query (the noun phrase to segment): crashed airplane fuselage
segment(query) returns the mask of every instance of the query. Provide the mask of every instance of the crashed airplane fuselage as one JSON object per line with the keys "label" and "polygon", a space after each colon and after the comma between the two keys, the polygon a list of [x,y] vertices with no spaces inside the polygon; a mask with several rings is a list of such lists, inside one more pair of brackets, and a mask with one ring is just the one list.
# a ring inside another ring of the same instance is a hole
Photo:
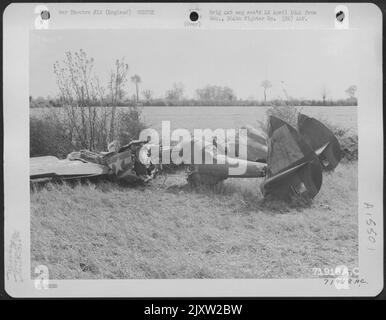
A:
{"label": "crashed airplane fuselage", "polygon": [[[314,197],[320,190],[322,183],[322,170],[334,170],[340,161],[340,149],[339,142],[330,130],[319,121],[299,113],[297,129],[277,117],[270,116],[268,122],[268,136],[251,127],[245,127],[247,134],[246,140],[236,138],[232,143],[224,143],[214,140],[209,144],[193,139],[178,144],[172,148],[168,146],[158,146],[145,141],[133,141],[127,145],[114,151],[106,153],[98,153],[85,150],[69,154],[67,159],[61,160],[53,156],[30,158],[30,181],[38,181],[49,179],[74,179],[98,177],[111,177],[120,181],[131,182],[141,181],[146,182],[153,178],[162,164],[161,160],[166,151],[170,156],[173,152],[183,153],[187,146],[201,150],[204,161],[199,163],[191,153],[190,161],[185,161],[184,165],[189,165],[188,180],[191,184],[216,184],[230,177],[241,178],[265,178],[260,187],[261,191],[264,196],[272,195],[282,197],[287,197],[294,194],[310,198]],[[239,153],[242,148],[246,153]]]}

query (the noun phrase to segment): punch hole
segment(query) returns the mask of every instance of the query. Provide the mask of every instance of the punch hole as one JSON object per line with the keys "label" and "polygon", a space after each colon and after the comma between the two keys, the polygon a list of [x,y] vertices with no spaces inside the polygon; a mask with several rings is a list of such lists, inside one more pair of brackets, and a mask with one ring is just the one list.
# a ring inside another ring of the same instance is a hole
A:
{"label": "punch hole", "polygon": [[345,29],[349,29],[349,11],[347,6],[341,5],[339,5],[335,7],[334,12],[334,21],[335,29],[341,29],[339,30]]}
{"label": "punch hole", "polygon": [[342,23],[345,18],[345,15],[343,11],[340,11],[336,13],[336,18],[338,22]]}
{"label": "punch hole", "polygon": [[41,11],[41,19],[44,20],[49,20],[50,18],[50,12],[48,10],[45,10]]}
{"label": "punch hole", "polygon": [[192,22],[196,22],[198,20],[199,16],[197,12],[196,11],[192,11],[189,16],[189,17]]}

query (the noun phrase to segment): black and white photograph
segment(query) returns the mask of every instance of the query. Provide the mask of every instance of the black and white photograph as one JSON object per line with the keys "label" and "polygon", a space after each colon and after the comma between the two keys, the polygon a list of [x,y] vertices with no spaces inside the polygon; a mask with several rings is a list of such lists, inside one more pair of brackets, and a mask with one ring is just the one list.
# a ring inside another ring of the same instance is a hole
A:
{"label": "black and white photograph", "polygon": [[[27,122],[23,142],[25,182],[22,187],[29,211],[21,229],[8,227],[6,279],[15,282],[27,276],[38,294],[58,292],[67,280],[87,286],[83,280],[200,280],[232,281],[257,280],[314,280],[317,285],[338,294],[371,287],[363,272],[369,266],[360,258],[364,251],[377,255],[382,237],[381,218],[376,213],[383,209],[363,193],[368,192],[382,200],[380,161],[382,139],[370,138],[370,128],[382,133],[382,123],[364,121],[368,95],[381,98],[377,76],[372,77],[374,46],[363,45],[366,33],[347,27],[349,22],[355,25],[359,5],[348,14],[348,7],[325,4],[314,8],[310,5],[256,10],[247,4],[227,10],[220,4],[182,11],[186,16],[182,28],[153,27],[110,27],[92,22],[89,27],[76,27],[81,20],[96,15],[106,16],[110,19],[156,19],[157,10],[124,4],[102,10],[102,5],[85,4],[81,6],[38,7],[39,21],[47,26],[29,29],[26,57],[21,64],[26,73],[23,119]],[[259,23],[281,20],[285,23],[323,22],[324,12],[332,12],[328,27],[304,27],[258,28]],[[232,290],[216,282],[209,294],[232,296]],[[178,282],[171,282],[170,292],[190,296],[189,286],[180,289]],[[48,19],[72,17],[68,27],[48,23]],[[373,171],[366,176],[361,166],[374,160]],[[228,22],[230,27],[207,27],[206,21],[213,23]],[[358,150],[370,150],[367,141],[373,141],[374,156]],[[237,28],[240,19],[253,27]],[[168,293],[156,284],[156,295]],[[374,79],[372,95],[369,91],[370,82],[363,79]],[[17,117],[17,109],[8,111],[9,117]],[[128,286],[131,296],[142,295]],[[19,96],[15,88],[9,97]],[[338,29],[345,22],[347,30]],[[10,143],[5,148],[19,148]],[[243,289],[235,289],[240,296]]]}
{"label": "black and white photograph", "polygon": [[358,158],[357,113],[358,70],[356,56],[361,46],[349,35],[332,32],[246,31],[138,31],[85,30],[61,31],[33,31],[30,36],[30,96],[31,266],[46,265],[52,278],[59,279],[109,279],[136,278],[157,279],[180,278],[301,278],[318,276],[318,270],[343,265],[352,270],[358,267],[357,162]]}

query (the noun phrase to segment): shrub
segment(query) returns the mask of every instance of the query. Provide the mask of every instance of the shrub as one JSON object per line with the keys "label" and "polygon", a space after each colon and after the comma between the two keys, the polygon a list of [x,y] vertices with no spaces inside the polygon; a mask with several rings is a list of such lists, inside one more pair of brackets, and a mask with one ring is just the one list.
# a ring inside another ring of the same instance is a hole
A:
{"label": "shrub", "polygon": [[327,122],[322,122],[328,127],[329,127],[334,134],[337,138],[340,144],[342,157],[342,161],[353,161],[358,160],[358,134],[351,129],[342,129],[338,127]]}
{"label": "shrub", "polygon": [[[55,110],[51,110],[42,116],[30,118],[30,157],[52,155],[61,158],[65,158],[70,152],[82,149],[82,142],[78,139],[79,135],[73,134],[74,129],[62,108],[55,108]],[[121,145],[126,144],[132,140],[138,139],[139,134],[146,126],[141,120],[141,111],[136,107],[132,107],[128,109],[120,110],[117,115],[117,135]],[[94,133],[96,149],[92,151],[106,151],[108,142],[105,123],[98,123],[98,126],[95,126]],[[102,108],[98,108],[98,112],[103,112]]]}
{"label": "shrub", "polygon": [[47,116],[41,119],[33,117],[30,118],[30,157],[52,155],[56,156],[60,158],[64,158],[67,154],[74,150],[70,140],[68,140],[65,129],[62,124],[53,117]]}
{"label": "shrub", "polygon": [[141,110],[137,107],[129,107],[119,111],[117,116],[118,122],[118,134],[121,145],[127,144],[132,140],[138,139],[139,135],[142,130],[146,128],[146,126],[141,120]]}
{"label": "shrub", "polygon": [[292,106],[276,106],[267,109],[267,116],[273,115],[285,121],[291,125],[292,126],[296,128],[298,115],[299,112],[296,107]]}

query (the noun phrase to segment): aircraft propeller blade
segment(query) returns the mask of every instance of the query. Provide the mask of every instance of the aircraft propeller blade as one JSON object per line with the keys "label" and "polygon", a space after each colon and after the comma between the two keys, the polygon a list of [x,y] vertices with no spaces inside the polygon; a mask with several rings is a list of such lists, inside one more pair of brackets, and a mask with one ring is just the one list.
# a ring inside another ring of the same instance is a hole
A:
{"label": "aircraft propeller blade", "polygon": [[268,137],[267,177],[261,186],[261,190],[264,196],[270,194],[282,197],[287,197],[293,194],[298,194],[312,198],[319,192],[322,182],[322,170],[321,165],[314,151],[294,128],[284,121],[271,115],[269,119]]}
{"label": "aircraft propeller blade", "polygon": [[303,114],[299,113],[298,118],[298,130],[300,134],[306,142],[310,145],[317,155],[319,159],[324,170],[330,171],[335,169],[339,163],[341,159],[341,152],[340,145],[337,139],[333,133],[323,124],[319,121],[313,118],[307,116]]}

